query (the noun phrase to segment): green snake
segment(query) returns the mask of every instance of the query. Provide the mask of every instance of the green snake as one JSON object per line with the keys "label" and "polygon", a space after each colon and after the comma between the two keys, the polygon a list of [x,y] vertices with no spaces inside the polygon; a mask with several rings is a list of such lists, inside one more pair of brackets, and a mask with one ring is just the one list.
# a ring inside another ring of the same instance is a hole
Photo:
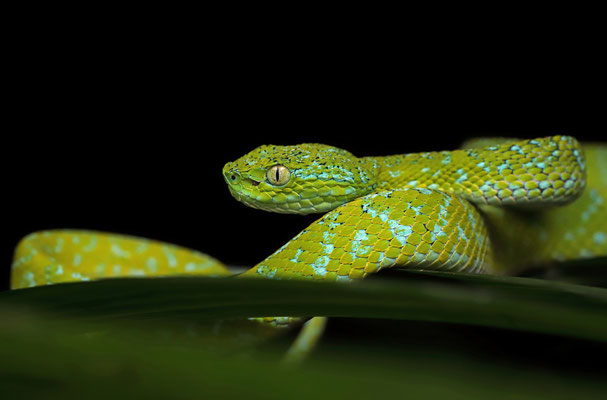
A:
{"label": "green snake", "polygon": [[[553,262],[607,255],[607,173],[607,147],[603,144],[580,144],[574,137],[555,136],[528,140],[496,139],[476,140],[457,150],[359,158],[344,150],[323,144],[305,144],[289,146],[265,145],[224,166],[223,175],[233,197],[251,207],[281,213],[323,213],[321,217],[268,257],[239,276],[281,279],[307,279],[337,281],[354,281],[387,268],[410,268],[496,274],[512,274],[526,267],[549,264]],[[12,267],[11,287],[15,289],[71,281],[84,281],[107,277],[185,275],[226,276],[233,274],[217,260],[205,254],[173,245],[135,237],[88,231],[55,230],[31,233],[18,244]],[[289,318],[267,317],[266,321],[280,325],[292,322]]]}

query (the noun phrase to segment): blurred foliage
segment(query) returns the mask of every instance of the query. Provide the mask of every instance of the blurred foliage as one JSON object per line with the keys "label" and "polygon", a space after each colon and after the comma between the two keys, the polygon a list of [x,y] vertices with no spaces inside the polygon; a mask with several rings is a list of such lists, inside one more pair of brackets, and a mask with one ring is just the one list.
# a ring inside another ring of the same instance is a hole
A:
{"label": "blurred foliage", "polygon": [[[540,399],[601,398],[607,390],[605,359],[607,355],[607,289],[595,286],[580,274],[562,272],[546,279],[406,271],[394,271],[353,285],[262,280],[189,278],[121,279],[55,285],[0,293],[0,391],[2,399],[25,398],[201,398],[328,398],[335,399],[401,395],[413,398],[485,399],[518,398]],[[316,351],[301,365],[285,365],[281,358],[297,331],[279,331],[262,327],[243,318],[266,315],[331,315],[327,332]],[[594,272],[606,263],[596,262]]]}

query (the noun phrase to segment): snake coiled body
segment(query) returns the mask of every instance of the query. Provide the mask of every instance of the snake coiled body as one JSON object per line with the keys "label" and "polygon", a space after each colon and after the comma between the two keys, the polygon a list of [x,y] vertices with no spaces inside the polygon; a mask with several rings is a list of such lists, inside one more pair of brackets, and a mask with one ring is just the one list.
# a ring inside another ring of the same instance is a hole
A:
{"label": "snake coiled body", "polygon": [[[555,136],[525,141],[501,140],[452,151],[358,158],[346,151],[326,145],[262,146],[224,167],[223,174],[233,196],[249,206],[282,213],[303,213],[319,212],[325,214],[278,250],[242,275],[282,279],[355,280],[391,267],[418,268],[485,273],[511,273],[525,267],[549,262],[607,255],[607,177],[600,172],[607,170],[607,146],[598,144],[580,145],[573,137]],[[220,262],[207,255],[172,245],[139,238],[89,231],[58,230],[33,233],[22,240],[15,251],[11,284],[12,289],[64,282],[128,276],[160,276],[176,274],[227,276],[231,274]]]}

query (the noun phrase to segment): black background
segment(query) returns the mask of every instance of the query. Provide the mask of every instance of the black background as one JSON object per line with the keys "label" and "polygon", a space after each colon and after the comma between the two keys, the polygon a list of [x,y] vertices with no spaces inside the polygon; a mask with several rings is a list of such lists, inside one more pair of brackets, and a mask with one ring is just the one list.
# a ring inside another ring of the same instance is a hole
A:
{"label": "black background", "polygon": [[55,228],[92,229],[138,235],[180,244],[211,254],[229,265],[252,266],[275,250],[317,217],[272,214],[250,209],[230,197],[221,174],[221,167],[261,144],[295,144],[305,142],[321,142],[342,147],[358,155],[380,155],[455,148],[467,137],[494,135],[528,138],[559,134],[573,135],[582,140],[605,140],[604,85],[595,53],[575,45],[565,54],[561,45],[538,52],[531,48],[509,53],[490,50],[489,41],[467,50],[445,37],[430,46],[408,43],[395,52],[390,44],[352,38],[340,42],[302,34],[282,38],[275,32],[223,32],[219,37],[207,28],[175,24],[155,30],[116,30],[106,25],[91,33],[84,26],[38,31],[29,38],[24,32],[9,67],[3,166],[4,219],[0,274],[3,288],[7,289],[12,252],[18,240],[32,231]]}

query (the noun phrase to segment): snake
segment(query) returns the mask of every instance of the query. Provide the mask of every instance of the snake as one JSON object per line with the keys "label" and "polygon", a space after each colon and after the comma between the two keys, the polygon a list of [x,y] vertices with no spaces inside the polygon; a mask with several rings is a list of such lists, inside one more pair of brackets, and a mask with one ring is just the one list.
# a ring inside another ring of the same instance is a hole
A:
{"label": "snake", "polygon": [[[222,173],[231,196],[248,206],[272,212],[298,214],[322,213],[318,219],[259,263],[237,277],[353,282],[388,268],[415,269],[501,275],[515,274],[526,268],[607,255],[607,145],[600,143],[580,143],[572,136],[551,136],[532,139],[484,138],[468,141],[460,149],[381,156],[356,157],[346,150],[323,144],[263,145],[224,166]],[[234,274],[219,261],[202,252],[163,242],[120,234],[81,230],[48,230],[28,234],[16,247],[11,273],[11,290],[74,281],[87,281],[101,278],[180,275],[224,277]],[[297,319],[289,317],[262,317],[263,321],[278,326],[290,326]]]}

